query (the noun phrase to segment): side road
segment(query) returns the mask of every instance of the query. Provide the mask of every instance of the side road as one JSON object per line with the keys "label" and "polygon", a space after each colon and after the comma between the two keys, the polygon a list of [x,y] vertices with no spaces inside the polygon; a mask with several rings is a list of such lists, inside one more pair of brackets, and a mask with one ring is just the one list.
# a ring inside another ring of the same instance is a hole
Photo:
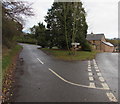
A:
{"label": "side road", "polygon": [[119,63],[118,65],[119,62],[118,57],[119,57],[119,53],[101,53],[97,55],[96,60],[99,67],[100,68],[103,75],[106,80],[106,81],[114,94],[118,99],[118,73],[119,71],[118,70],[119,66],[118,68]]}

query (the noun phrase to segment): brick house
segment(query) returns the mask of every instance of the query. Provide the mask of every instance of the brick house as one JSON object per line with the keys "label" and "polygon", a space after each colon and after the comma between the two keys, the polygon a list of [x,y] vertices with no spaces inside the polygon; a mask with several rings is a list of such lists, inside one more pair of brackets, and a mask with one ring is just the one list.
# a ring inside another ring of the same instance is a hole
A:
{"label": "brick house", "polygon": [[90,44],[92,44],[94,49],[98,51],[105,52],[113,52],[114,50],[114,45],[110,44],[112,43],[106,42],[106,40],[104,34],[96,34],[90,33],[92,34],[87,34],[87,37],[86,38]]}

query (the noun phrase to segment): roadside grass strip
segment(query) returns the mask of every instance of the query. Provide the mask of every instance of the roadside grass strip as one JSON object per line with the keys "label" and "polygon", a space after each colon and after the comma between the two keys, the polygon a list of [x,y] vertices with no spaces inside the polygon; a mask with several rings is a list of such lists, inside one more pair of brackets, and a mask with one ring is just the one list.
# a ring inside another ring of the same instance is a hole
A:
{"label": "roadside grass strip", "polygon": [[106,94],[110,101],[113,102],[117,102],[117,100],[115,96],[112,94],[114,93],[108,92]]}
{"label": "roadside grass strip", "polygon": [[71,61],[79,61],[77,60],[81,61],[90,60],[94,59],[94,58],[97,53],[96,51],[86,52],[88,51],[76,51],[76,54],[74,55],[72,55],[73,52],[72,51],[57,49],[52,49],[45,48],[41,49],[43,51],[47,54],[49,54],[53,56],[58,59],[62,60]]}

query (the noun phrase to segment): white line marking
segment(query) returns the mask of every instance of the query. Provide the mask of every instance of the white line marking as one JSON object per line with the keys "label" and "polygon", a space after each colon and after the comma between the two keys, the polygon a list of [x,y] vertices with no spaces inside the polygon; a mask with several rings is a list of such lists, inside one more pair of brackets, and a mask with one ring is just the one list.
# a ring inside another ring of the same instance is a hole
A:
{"label": "white line marking", "polygon": [[99,67],[96,65],[94,65],[94,67]]}
{"label": "white line marking", "polygon": [[89,62],[88,65],[91,65]]}
{"label": "white line marking", "polygon": [[97,73],[98,76],[102,76],[102,74],[101,73]]}
{"label": "white line marking", "polygon": [[50,71],[60,79],[63,81],[72,85],[79,86],[80,87],[91,88],[103,90],[106,90],[102,88],[95,87],[95,84],[94,83],[90,83],[90,86],[83,85],[71,82],[63,78],[58,74],[51,69],[49,68],[48,67],[49,71]]}
{"label": "white line marking", "polygon": [[88,72],[88,75],[91,76],[94,74],[92,72]]}
{"label": "white line marking", "polygon": [[96,72],[97,72],[101,71],[97,69]]}
{"label": "white line marking", "polygon": [[88,61],[88,65],[89,64],[92,62]]}
{"label": "white line marking", "polygon": [[87,67],[90,69],[91,69],[91,67]]}
{"label": "white line marking", "polygon": [[93,59],[93,63],[96,65],[97,65],[95,59]]}
{"label": "white line marking", "polygon": [[90,87],[92,88],[96,88],[95,85],[95,84],[96,83],[90,82]]}
{"label": "white line marking", "polygon": [[94,81],[94,78],[93,77],[89,77],[90,82],[91,81]]}
{"label": "white line marking", "polygon": [[109,92],[111,93],[106,93],[106,94],[111,102],[117,102],[117,101],[116,97],[112,94],[114,93]]}
{"label": "white line marking", "polygon": [[96,62],[93,62],[95,66],[96,64],[97,66]]}
{"label": "white line marking", "polygon": [[103,77],[99,77],[99,79],[102,83],[103,82],[105,81]]}
{"label": "white line marking", "polygon": [[103,89],[109,90],[110,89],[106,83],[101,83],[103,87]]}
{"label": "white line marking", "polygon": [[41,64],[45,64],[38,58],[37,59]]}
{"label": "white line marking", "polygon": [[88,67],[90,67],[92,66],[88,64]]}
{"label": "white line marking", "polygon": [[92,60],[95,62],[95,59]]}
{"label": "white line marking", "polygon": [[95,69],[97,69],[99,68],[95,66]]}
{"label": "white line marking", "polygon": [[88,69],[88,71],[93,71],[90,69]]}

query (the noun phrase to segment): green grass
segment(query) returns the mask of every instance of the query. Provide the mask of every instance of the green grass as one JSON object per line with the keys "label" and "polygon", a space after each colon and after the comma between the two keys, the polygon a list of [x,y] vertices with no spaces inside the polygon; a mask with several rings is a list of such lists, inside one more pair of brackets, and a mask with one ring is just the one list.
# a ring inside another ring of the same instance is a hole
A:
{"label": "green grass", "polygon": [[22,50],[22,46],[18,45],[17,45],[9,51],[6,55],[2,57],[2,76],[4,76],[4,72],[7,70],[12,63],[14,56],[16,56],[20,50],[21,48]]}
{"label": "green grass", "polygon": [[75,55],[71,55],[70,56],[69,51],[63,50],[51,49],[47,49],[43,48],[45,49],[41,49],[48,54],[55,56],[55,58],[68,61],[75,61],[80,60],[81,61],[86,60],[90,60],[94,58],[95,58],[95,56],[97,52],[95,51],[90,52],[84,51],[77,51]]}

